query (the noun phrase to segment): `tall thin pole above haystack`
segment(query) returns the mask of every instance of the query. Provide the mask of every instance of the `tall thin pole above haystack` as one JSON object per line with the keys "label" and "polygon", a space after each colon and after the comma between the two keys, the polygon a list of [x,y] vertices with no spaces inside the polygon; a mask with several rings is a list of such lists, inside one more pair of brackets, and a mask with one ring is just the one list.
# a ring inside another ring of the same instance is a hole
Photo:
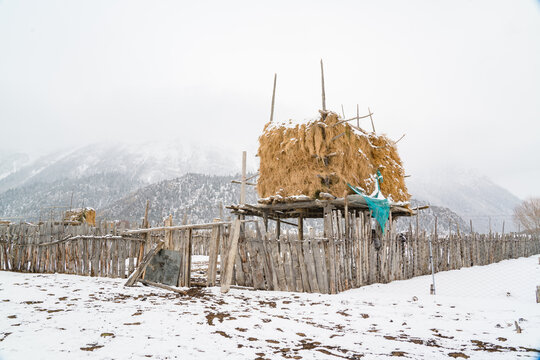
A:
{"label": "tall thin pole above haystack", "polygon": [[324,75],[323,62],[322,58],[320,62],[321,68],[321,76],[322,94],[322,110],[325,111],[326,111],[326,101],[325,94]]}
{"label": "tall thin pole above haystack", "polygon": [[357,103],[357,114],[356,118],[357,122],[357,127],[360,128],[359,123],[359,117],[360,119],[359,114],[359,106]]}
{"label": "tall thin pole above haystack", "polygon": [[345,116],[343,104],[341,104],[342,111],[343,119],[345,119]]}
{"label": "tall thin pole above haystack", "polygon": [[373,132],[373,133],[377,132],[375,130],[374,123],[372,118],[372,114],[370,109],[368,106],[368,111],[370,118],[372,126]]}
{"label": "tall thin pole above haystack", "polygon": [[275,99],[275,95],[277,78],[277,74],[276,72],[274,76],[273,91],[272,98],[271,109],[270,122],[274,121],[273,120],[274,109]]}
{"label": "tall thin pole above haystack", "polygon": [[245,204],[246,199],[246,164],[247,152],[243,150],[242,155],[242,172],[241,187],[240,200],[240,204]]}

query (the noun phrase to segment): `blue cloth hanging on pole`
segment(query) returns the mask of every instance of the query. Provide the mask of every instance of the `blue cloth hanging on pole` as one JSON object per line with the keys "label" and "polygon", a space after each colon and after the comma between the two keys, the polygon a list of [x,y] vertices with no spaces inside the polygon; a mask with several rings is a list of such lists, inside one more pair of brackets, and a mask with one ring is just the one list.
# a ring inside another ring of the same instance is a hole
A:
{"label": "blue cloth hanging on pole", "polygon": [[385,198],[382,199],[378,198],[380,191],[380,187],[379,180],[380,178],[382,183],[382,176],[377,169],[377,193],[371,197],[364,194],[357,188],[349,184],[347,184],[350,188],[358,194],[363,196],[366,201],[368,206],[372,213],[373,218],[375,218],[381,228],[383,234],[384,234],[385,228],[386,223],[389,218],[390,210],[390,205],[389,201]]}

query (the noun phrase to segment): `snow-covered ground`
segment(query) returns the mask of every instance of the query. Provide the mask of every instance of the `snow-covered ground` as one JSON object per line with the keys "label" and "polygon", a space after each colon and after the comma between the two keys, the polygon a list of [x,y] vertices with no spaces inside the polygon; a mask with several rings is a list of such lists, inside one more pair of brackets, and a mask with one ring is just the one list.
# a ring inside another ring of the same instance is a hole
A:
{"label": "snow-covered ground", "polygon": [[[446,359],[450,358],[495,359],[538,358],[540,346],[540,304],[536,304],[535,289],[540,283],[540,267],[537,256],[436,274],[437,296],[429,295],[430,276],[380,285],[373,285],[335,295],[268,292],[234,289],[224,296],[215,288],[189,291],[187,296],[149,287],[124,288],[124,280],[52,274],[31,274],[0,272],[0,359],[69,359],[89,357],[103,359],[140,358],[173,359],[250,359],[277,358],[308,359],[341,358],[384,359],[402,356],[411,359]],[[515,320],[523,330],[520,334],[516,332]]]}

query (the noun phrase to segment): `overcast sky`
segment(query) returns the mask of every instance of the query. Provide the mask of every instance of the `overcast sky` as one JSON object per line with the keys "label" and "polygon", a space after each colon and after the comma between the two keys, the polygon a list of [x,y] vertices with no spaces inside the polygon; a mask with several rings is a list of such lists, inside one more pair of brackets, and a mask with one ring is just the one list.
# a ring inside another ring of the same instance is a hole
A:
{"label": "overcast sky", "polygon": [[495,1],[270,1],[12,1],[0,0],[0,148],[6,151],[21,151],[36,155],[65,147],[105,140],[129,139],[135,141],[175,136],[210,144],[222,144],[234,151],[245,149],[255,154],[261,130],[269,118],[273,73],[278,73],[276,120],[314,118],[321,105],[319,59],[324,58],[328,108],[354,116],[358,103],[363,114],[373,109],[376,130],[397,139],[404,133],[408,134],[398,145],[408,173],[420,177],[424,171],[444,167],[476,170],[521,197],[540,196],[540,2],[531,0]]}

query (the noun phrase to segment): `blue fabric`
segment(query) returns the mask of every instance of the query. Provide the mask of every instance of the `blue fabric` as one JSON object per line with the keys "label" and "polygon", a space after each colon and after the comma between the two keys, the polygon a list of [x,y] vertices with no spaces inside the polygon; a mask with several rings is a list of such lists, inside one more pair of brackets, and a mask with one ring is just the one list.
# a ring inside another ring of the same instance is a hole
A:
{"label": "blue fabric", "polygon": [[390,205],[388,199],[377,199],[369,197],[363,195],[373,216],[379,224],[381,228],[383,235],[385,230],[385,225],[389,217],[390,209]]}
{"label": "blue fabric", "polygon": [[[386,199],[379,199],[372,197],[367,196],[364,194],[357,188],[348,184],[347,184],[350,188],[358,194],[363,196],[367,203],[369,208],[372,213],[372,217],[376,219],[381,228],[383,235],[385,230],[385,224],[389,218],[390,210],[390,202]],[[381,180],[382,183],[382,177],[379,171],[377,171],[377,181]],[[377,196],[380,190],[379,190],[376,195]],[[380,186],[377,188],[380,189]]]}

